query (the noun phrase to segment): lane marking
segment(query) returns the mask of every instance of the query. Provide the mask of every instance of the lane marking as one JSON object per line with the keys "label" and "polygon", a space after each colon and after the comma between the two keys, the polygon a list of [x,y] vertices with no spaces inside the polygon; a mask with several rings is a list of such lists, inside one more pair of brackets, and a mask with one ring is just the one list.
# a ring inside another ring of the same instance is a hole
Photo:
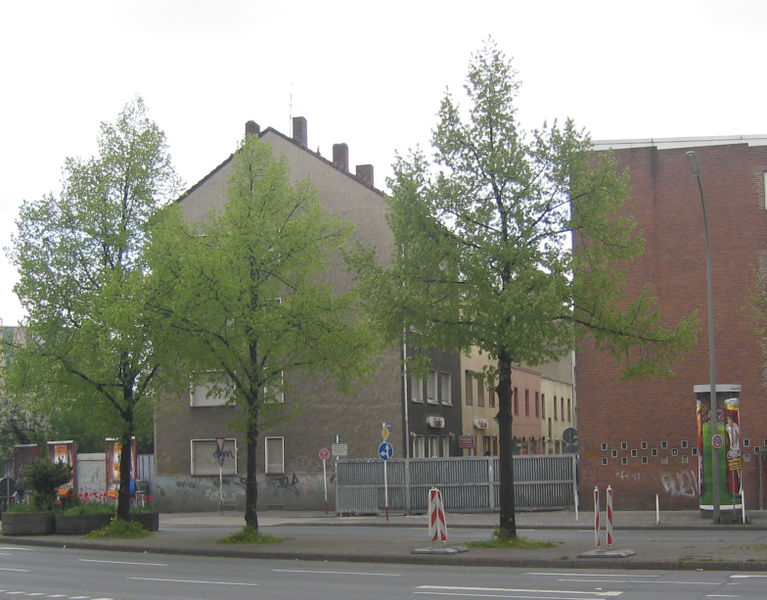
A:
{"label": "lane marking", "polygon": [[346,575],[351,576],[357,575],[358,576],[369,576],[392,577],[399,577],[402,575],[398,573],[385,573],[367,572],[345,571],[317,570],[291,569],[272,569],[272,572],[297,573],[316,574]]}
{"label": "lane marking", "polygon": [[468,593],[449,592],[428,591],[415,591],[414,594],[448,596],[480,598],[502,598],[520,600],[599,600],[598,598],[580,597],[556,596],[527,595],[511,594]]}
{"label": "lane marking", "polygon": [[208,584],[213,585],[236,586],[247,586],[254,587],[260,585],[256,583],[240,582],[214,581],[210,580],[177,579],[171,578],[134,577],[127,577],[128,580],[148,581],[159,582],[182,583]]}
{"label": "lane marking", "polygon": [[153,563],[139,562],[117,561],[104,560],[88,559],[78,559],[79,561],[84,562],[96,563],[115,564],[126,565],[147,566],[166,567],[169,565],[165,563]]}
{"label": "lane marking", "polygon": [[571,594],[579,596],[602,597],[616,597],[622,595],[622,591],[605,591],[607,592],[591,591],[557,590],[539,589],[513,588],[503,588],[481,587],[459,586],[420,585],[415,588],[421,590],[433,591],[435,593],[442,591],[445,592],[494,592],[517,593],[554,594]]}
{"label": "lane marking", "polygon": [[[576,577],[580,578],[597,577],[604,578],[625,577],[625,574],[603,573],[584,573],[568,572],[564,573],[552,572],[525,572],[526,575],[548,576],[561,577]],[[638,574],[631,577],[644,578],[657,578],[661,576],[657,574]]]}
{"label": "lane marking", "polygon": [[[612,583],[648,584],[656,584],[691,585],[699,585],[718,586],[722,584],[719,582],[683,581],[657,580],[622,579],[622,580],[614,579],[609,582]],[[556,580],[565,583],[579,582],[580,583],[602,583],[598,577],[593,580],[583,579],[571,579],[564,578]]]}
{"label": "lane marking", "polygon": [[741,578],[741,579],[748,578],[767,578],[767,575],[751,574],[732,574],[731,573],[730,578],[736,579]]}
{"label": "lane marking", "polygon": [[0,571],[17,572],[27,573],[31,571],[28,569],[5,568],[0,568]]}

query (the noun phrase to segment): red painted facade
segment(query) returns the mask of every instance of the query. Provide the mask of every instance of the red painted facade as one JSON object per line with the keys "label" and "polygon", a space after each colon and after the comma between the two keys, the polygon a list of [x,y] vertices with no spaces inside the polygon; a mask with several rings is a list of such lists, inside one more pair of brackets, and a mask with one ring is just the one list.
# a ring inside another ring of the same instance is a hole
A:
{"label": "red painted facade", "polygon": [[614,488],[616,509],[653,509],[657,493],[662,509],[698,507],[698,466],[694,386],[709,383],[706,278],[703,219],[698,185],[684,154],[692,148],[696,152],[707,212],[711,240],[717,383],[741,385],[740,401],[746,507],[759,508],[760,456],[767,448],[767,409],[763,350],[754,332],[754,320],[747,307],[753,294],[759,265],[767,264],[767,211],[765,207],[765,176],[767,161],[767,138],[724,140],[669,140],[610,144],[622,166],[630,169],[631,195],[622,212],[634,217],[645,239],[645,252],[628,268],[627,289],[633,296],[648,282],[665,321],[672,325],[682,316],[697,311],[700,328],[697,345],[685,359],[674,365],[675,377],[623,381],[620,368],[611,357],[597,353],[587,343],[576,353],[576,382],[580,450],[581,498],[588,498],[595,485]]}

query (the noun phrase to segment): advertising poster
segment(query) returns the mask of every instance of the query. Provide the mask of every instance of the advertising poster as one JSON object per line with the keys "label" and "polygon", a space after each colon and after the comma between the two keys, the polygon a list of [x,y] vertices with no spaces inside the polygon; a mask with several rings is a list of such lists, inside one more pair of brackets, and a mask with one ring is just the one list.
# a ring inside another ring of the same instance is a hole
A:
{"label": "advertising poster", "polygon": [[[117,498],[120,485],[120,464],[122,449],[120,440],[113,438],[105,438],[105,445],[106,473],[106,488],[107,496],[111,498]],[[130,480],[135,481],[137,474],[137,441],[135,437],[131,439],[132,444],[131,453],[131,469]]]}
{"label": "advertising poster", "polygon": [[713,511],[714,505],[712,456],[716,444],[718,455],[717,467],[718,472],[719,504],[721,509],[741,509],[741,474],[742,464],[739,403],[740,385],[716,385],[716,414],[712,422],[709,385],[694,386],[696,397],[697,443],[699,467],[699,508],[703,511]]}
{"label": "advertising poster", "polygon": [[76,447],[75,442],[71,440],[66,441],[57,441],[47,442],[46,453],[48,460],[55,463],[62,463],[68,465],[72,470],[72,479],[67,483],[57,489],[58,494],[62,494],[69,490],[77,491],[76,472]]}

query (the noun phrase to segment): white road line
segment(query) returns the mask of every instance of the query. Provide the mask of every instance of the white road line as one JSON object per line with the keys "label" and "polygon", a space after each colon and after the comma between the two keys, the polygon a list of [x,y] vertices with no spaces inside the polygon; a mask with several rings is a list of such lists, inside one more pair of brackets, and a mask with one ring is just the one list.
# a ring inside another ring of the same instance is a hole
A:
{"label": "white road line", "polygon": [[7,568],[0,568],[0,571],[19,572],[27,573],[31,571],[27,569]]}
{"label": "white road line", "polygon": [[[719,582],[683,581],[659,580],[649,580],[633,579],[632,575],[631,578],[623,579],[614,579],[609,582],[612,583],[648,584],[681,585],[699,585],[718,586],[722,584]],[[557,579],[558,582],[567,583],[577,582],[582,583],[602,583],[601,578],[595,578],[593,580],[589,579],[569,579],[567,578]]]}
{"label": "white road line", "polygon": [[555,594],[570,594],[579,596],[604,597],[614,597],[622,595],[622,591],[605,591],[607,592],[591,591],[557,590],[537,589],[513,588],[468,587],[470,586],[448,586],[422,585],[416,587],[416,589],[437,592],[490,592],[513,593]]}
{"label": "white road line", "polygon": [[707,597],[714,598],[737,598],[741,597],[740,595],[736,595],[718,594],[709,594],[705,596]]}
{"label": "white road line", "polygon": [[731,574],[729,577],[733,579],[744,578],[742,579],[749,578],[767,578],[767,575],[753,574]]}
{"label": "white road line", "polygon": [[138,562],[116,561],[105,560],[87,559],[78,559],[79,561],[84,562],[98,563],[115,564],[126,565],[147,566],[166,567],[169,565],[165,563],[154,563]]}
{"label": "white road line", "polygon": [[315,570],[290,569],[272,569],[272,572],[297,573],[316,574],[344,575],[353,576],[369,576],[392,577],[400,577],[402,574],[394,573],[366,572],[348,571]]}
{"label": "white road line", "polygon": [[[594,577],[606,578],[625,577],[625,574],[603,573],[587,573],[567,572],[563,573],[559,572],[525,572],[526,575],[561,577],[595,578]],[[653,579],[661,576],[657,574],[640,574],[636,575],[632,575],[632,577]]]}
{"label": "white road line", "polygon": [[213,585],[236,586],[247,586],[254,587],[260,585],[256,583],[240,582],[214,581],[210,580],[177,579],[169,578],[136,577],[127,577],[128,580],[148,581],[159,582],[182,583],[207,584]]}
{"label": "white road line", "polygon": [[428,595],[451,596],[479,598],[499,598],[521,600],[601,600],[598,598],[558,596],[524,595],[514,594],[465,593],[451,592],[428,591],[415,591],[414,594]]}
{"label": "white road line", "polygon": [[7,550],[22,551],[26,551],[28,552],[33,550],[31,548],[27,548],[12,546],[14,547],[0,547],[0,550]]}

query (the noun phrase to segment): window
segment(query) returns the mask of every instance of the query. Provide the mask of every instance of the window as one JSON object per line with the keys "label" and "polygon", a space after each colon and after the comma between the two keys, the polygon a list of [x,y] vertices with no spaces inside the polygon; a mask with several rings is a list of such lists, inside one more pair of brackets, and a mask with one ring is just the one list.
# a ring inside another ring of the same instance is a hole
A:
{"label": "window", "polygon": [[451,375],[450,373],[442,372],[439,375],[439,388],[440,400],[442,404],[447,405],[452,405]]}
{"label": "window", "polygon": [[529,390],[525,390],[525,416],[528,417],[530,416],[530,409],[529,394]]}
{"label": "window", "polygon": [[514,415],[518,415],[519,413],[518,400],[518,388],[515,387],[513,391],[513,409]]}
{"label": "window", "polygon": [[413,458],[425,458],[425,443],[424,436],[416,436],[413,440]]}
{"label": "window", "polygon": [[270,474],[280,474],[284,473],[284,437],[279,436],[265,438],[265,473]]}
{"label": "window", "polygon": [[190,472],[192,476],[202,476],[219,475],[219,468],[224,476],[233,476],[237,474],[237,438],[224,438],[223,443],[223,463],[219,463],[218,444],[216,438],[190,440],[191,467]]}
{"label": "window", "polygon": [[535,391],[535,416],[536,418],[540,418],[540,401],[539,392]]}
{"label": "window", "polygon": [[464,371],[465,379],[465,401],[466,405],[473,405],[473,379],[472,372],[468,370]]}
{"label": "window", "polygon": [[545,394],[541,394],[541,402],[542,418],[546,418],[546,411]]}
{"label": "window", "polygon": [[765,203],[765,209],[767,209],[767,172],[766,170],[763,174],[764,185],[763,186],[763,191]]}
{"label": "window", "polygon": [[280,371],[279,376],[279,383],[265,386],[263,391],[264,395],[264,403],[284,403],[285,399],[283,390],[284,386],[284,375],[283,371]]}
{"label": "window", "polygon": [[496,400],[495,395],[494,382],[490,380],[488,387],[488,406],[492,408],[496,407]]}
{"label": "window", "polygon": [[485,405],[484,381],[478,377],[476,381],[477,387],[477,406],[482,407]]}
{"label": "window", "polygon": [[565,421],[565,412],[564,397],[560,397],[560,412],[561,420]]}
{"label": "window", "polygon": [[433,370],[429,370],[428,375],[426,381],[426,388],[427,402],[430,403],[435,404],[438,402],[437,393],[437,372]]}
{"label": "window", "polygon": [[572,413],[571,400],[569,397],[567,400],[567,418],[570,423],[572,420]]}
{"label": "window", "polygon": [[226,404],[231,394],[231,387],[225,384],[215,384],[210,381],[204,381],[198,384],[190,381],[190,406],[195,407],[200,407],[221,406]]}
{"label": "window", "polygon": [[553,398],[553,417],[555,421],[558,420],[557,413],[557,398],[555,395]]}
{"label": "window", "polygon": [[442,436],[441,440],[442,444],[441,456],[445,457],[449,457],[450,455],[449,437],[447,436]]}
{"label": "window", "polygon": [[413,402],[424,402],[423,389],[423,379],[414,375],[410,375],[410,388],[411,398]]}
{"label": "window", "polygon": [[440,440],[439,436],[429,436],[429,457],[439,457],[439,444]]}

